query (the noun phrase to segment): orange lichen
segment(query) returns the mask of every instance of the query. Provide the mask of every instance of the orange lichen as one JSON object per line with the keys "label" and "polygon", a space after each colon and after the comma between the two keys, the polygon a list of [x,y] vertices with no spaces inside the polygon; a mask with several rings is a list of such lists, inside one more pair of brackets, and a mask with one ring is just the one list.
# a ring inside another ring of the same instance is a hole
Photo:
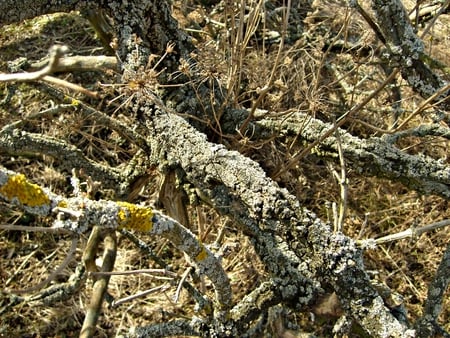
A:
{"label": "orange lichen", "polygon": [[206,250],[204,246],[202,244],[202,248],[199,254],[195,257],[195,261],[198,262],[202,261],[207,258],[208,255]]}
{"label": "orange lichen", "polygon": [[153,213],[151,208],[145,207],[137,206],[133,204],[125,202],[116,202],[121,207],[118,213],[119,223],[119,228],[133,229],[138,231],[147,232],[151,230],[153,225],[152,221]]}
{"label": "orange lichen", "polygon": [[58,204],[57,206],[63,208],[67,208],[67,206],[68,206],[66,201],[65,200],[61,200]]}
{"label": "orange lichen", "polygon": [[15,175],[10,175],[7,181],[4,185],[0,187],[0,192],[4,197],[10,201],[14,200],[16,198],[22,205],[31,207],[44,206],[51,204],[49,198],[40,186],[34,184],[27,181],[25,175],[21,174],[17,174]]}

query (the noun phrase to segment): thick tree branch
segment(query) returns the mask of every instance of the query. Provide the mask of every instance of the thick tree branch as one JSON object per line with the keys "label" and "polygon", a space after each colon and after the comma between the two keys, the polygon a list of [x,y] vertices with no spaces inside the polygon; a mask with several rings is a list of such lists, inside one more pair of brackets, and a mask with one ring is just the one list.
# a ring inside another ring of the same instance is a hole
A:
{"label": "thick tree branch", "polygon": [[[164,112],[148,115],[148,126],[152,139],[161,147],[159,160],[180,165],[186,173],[186,179],[194,184],[218,211],[236,218],[245,233],[251,234],[257,250],[273,275],[282,277],[287,284],[280,289],[284,297],[300,297],[295,286],[306,282],[305,278],[298,279],[301,275],[332,284],[347,311],[374,337],[383,337],[383,330],[394,336],[406,336],[410,334],[390,313],[384,306],[382,300],[371,285],[362,263],[361,254],[357,249],[353,241],[342,235],[333,235],[328,225],[321,222],[314,214],[300,206],[297,200],[284,189],[279,188],[256,163],[236,152],[227,150],[222,146],[210,143],[181,118]],[[269,256],[273,261],[273,254],[280,249],[283,253],[275,264],[269,264]],[[264,247],[263,240],[272,238],[271,243],[280,242],[276,247]],[[283,242],[275,240],[276,236],[282,236]],[[297,257],[302,257],[302,262],[292,256],[292,252]],[[313,290],[301,287],[308,294]],[[295,261],[297,265],[297,273],[292,265]]]}
{"label": "thick tree branch", "polygon": [[[390,61],[398,62],[401,66],[401,72],[403,77],[408,81],[409,85],[423,97],[428,98],[444,86],[444,81],[430,69],[424,61],[425,56],[423,43],[419,37],[415,34],[406,10],[400,0],[372,0],[372,7],[376,14],[376,18],[385,40],[390,53]],[[444,108],[448,109],[449,105],[449,99],[441,103]],[[448,96],[449,92],[446,92],[437,99],[442,99]]]}
{"label": "thick tree branch", "polygon": [[[425,194],[435,194],[450,200],[450,167],[441,162],[427,157],[410,155],[398,149],[390,143],[380,138],[361,139],[341,130],[339,130],[344,155],[350,166],[358,172],[402,182],[407,187]],[[312,118],[308,114],[298,113],[287,119],[267,119],[256,122],[257,126],[266,128],[271,131],[298,137],[299,142],[304,141],[313,142],[321,138],[321,135],[332,129],[334,125]],[[336,136],[330,136],[322,141],[318,148],[323,153],[333,155],[338,153]],[[422,126],[415,133],[434,132],[447,137],[449,132],[441,128]],[[391,135],[385,137],[390,140]]]}
{"label": "thick tree branch", "polygon": [[218,258],[196,238],[194,234],[173,219],[155,210],[125,202],[95,201],[82,197],[64,198],[27,181],[24,175],[19,174],[0,168],[0,198],[8,202],[19,205],[30,213],[46,216],[54,216],[57,211],[58,217],[54,219],[53,227],[67,229],[79,233],[83,233],[91,229],[94,225],[111,230],[123,228],[146,232],[164,237],[170,241],[180,250],[188,254],[199,269],[200,273],[206,274],[215,287],[217,304],[215,315],[220,319],[231,305],[231,289],[228,278],[223,269]]}

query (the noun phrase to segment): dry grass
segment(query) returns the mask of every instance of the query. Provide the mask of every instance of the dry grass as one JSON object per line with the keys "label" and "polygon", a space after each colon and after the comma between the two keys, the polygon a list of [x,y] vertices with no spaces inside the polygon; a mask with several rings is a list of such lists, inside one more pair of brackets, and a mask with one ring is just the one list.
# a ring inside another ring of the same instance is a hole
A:
{"label": "dry grass", "polygon": [[[195,36],[198,49],[199,68],[203,68],[205,81],[213,77],[228,90],[226,104],[250,108],[255,106],[279,113],[297,109],[331,122],[373,90],[386,76],[376,64],[375,37],[366,24],[354,13],[350,15],[340,1],[327,2],[327,6],[318,6],[308,20],[308,39],[287,42],[279,49],[279,41],[269,42],[249,32],[261,32],[265,24],[260,17],[266,13],[262,1],[248,1],[254,8],[247,12],[235,4],[210,16],[210,24],[204,21],[210,11],[194,1],[174,1],[174,12],[182,24]],[[448,201],[432,196],[421,196],[397,183],[375,178],[362,177],[349,169],[348,211],[343,232],[355,239],[374,238],[404,230],[415,225],[424,225],[450,217]],[[450,237],[450,231],[442,230],[426,234],[414,241],[405,240],[385,245],[366,253],[367,269],[376,272],[376,278],[403,295],[412,321],[420,316],[427,289]],[[145,273],[128,276],[113,276],[108,290],[115,300],[166,284],[167,289],[112,308],[105,307],[98,326],[97,337],[109,337],[126,333],[129,327],[182,317],[192,317],[193,301],[184,290],[177,304],[173,300],[177,284],[173,281],[161,279],[160,275]],[[74,13],[53,15],[2,28],[0,35],[0,71],[6,71],[6,62],[23,56],[34,60],[45,56],[49,46],[55,43],[68,44],[74,54],[100,54],[102,50],[89,25]],[[0,278],[2,289],[16,290],[30,287],[45,279],[64,259],[70,247],[69,235],[0,230]],[[77,336],[90,295],[90,281],[81,292],[68,300],[48,306],[23,304],[0,317],[0,337],[16,337]],[[26,122],[27,130],[63,138],[81,149],[90,157],[116,167],[130,159],[137,150],[107,128],[69,111]],[[232,282],[233,294],[236,301],[263,280],[266,274],[248,239],[233,229],[233,224],[206,207],[189,207],[192,230],[204,237],[205,243],[213,243],[222,227],[226,227],[225,244],[228,248],[224,266]],[[296,195],[304,206],[314,211],[323,219],[329,219],[329,203],[340,202],[339,185],[327,166],[327,160],[316,156],[307,156],[293,169],[279,178],[279,183]],[[404,119],[423,101],[399,80],[398,85],[403,94],[403,114],[392,116],[392,92],[387,90],[370,103],[343,127],[359,137],[379,136],[379,132],[367,124],[383,129],[389,128],[395,118]],[[59,172],[57,161],[46,156],[12,157],[0,153],[0,164],[24,173],[35,181],[63,194],[70,193],[67,181],[70,173]],[[300,148],[292,139],[272,140],[259,144],[239,138],[231,144],[260,163],[269,175],[279,170]],[[1,126],[51,106],[50,99],[33,85],[1,84],[0,91],[3,97],[11,87],[16,91],[9,104],[0,107]],[[450,15],[443,15],[436,23],[425,40],[432,55],[448,66]],[[148,269],[158,267],[124,237],[120,237],[118,255],[115,270]],[[402,140],[400,146],[412,154],[422,153],[448,161],[448,140],[408,138]],[[184,257],[173,249],[170,243],[143,236],[144,241],[181,276],[188,267]],[[291,322],[319,336],[330,336],[333,320],[312,322],[308,315],[290,313],[288,317]],[[0,222],[6,224],[45,225],[47,220],[33,217],[0,203]],[[64,75],[69,80],[95,89],[97,81],[112,83],[114,76],[89,73]],[[154,172],[140,200],[147,203],[157,200],[159,174]],[[71,262],[53,283],[64,282],[74,271],[85,244],[85,238]],[[450,331],[450,298],[448,289],[440,319],[446,329]],[[346,46],[336,50],[329,47],[330,39],[335,42],[361,42],[351,53],[342,53]],[[425,111],[409,121],[410,127],[430,121]],[[246,16],[255,18],[246,30],[240,31],[235,24]],[[192,282],[210,295],[211,287],[208,281],[201,278]],[[0,309],[8,303],[7,294],[1,294]],[[261,90],[265,87],[271,88],[262,95]],[[102,196],[108,196],[108,191],[101,191]]]}

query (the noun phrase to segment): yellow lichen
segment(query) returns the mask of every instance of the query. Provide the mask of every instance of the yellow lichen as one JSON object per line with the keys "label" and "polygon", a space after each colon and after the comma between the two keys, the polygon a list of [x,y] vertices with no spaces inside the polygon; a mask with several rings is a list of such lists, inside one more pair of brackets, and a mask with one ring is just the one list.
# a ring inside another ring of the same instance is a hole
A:
{"label": "yellow lichen", "polygon": [[153,213],[151,208],[145,207],[137,206],[133,204],[125,202],[116,202],[121,207],[118,213],[119,223],[119,228],[133,229],[138,231],[147,232],[151,230],[153,225],[152,221]]}
{"label": "yellow lichen", "polygon": [[28,182],[24,174],[18,174],[9,176],[8,180],[0,189],[0,193],[6,198],[11,201],[15,198],[23,205],[31,207],[50,205],[50,201],[46,193],[38,185]]}
{"label": "yellow lichen", "polygon": [[202,244],[202,248],[199,254],[195,257],[195,261],[198,262],[202,261],[208,257],[207,252],[204,246]]}

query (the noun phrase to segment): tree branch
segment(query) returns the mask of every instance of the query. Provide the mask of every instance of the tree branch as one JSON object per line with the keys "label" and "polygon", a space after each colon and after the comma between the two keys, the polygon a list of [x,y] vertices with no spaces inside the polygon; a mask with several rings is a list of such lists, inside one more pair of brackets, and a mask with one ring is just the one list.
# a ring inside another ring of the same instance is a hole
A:
{"label": "tree branch", "polygon": [[[389,49],[391,61],[397,61],[401,66],[401,72],[404,79],[408,81],[409,85],[423,97],[428,98],[445,85],[444,81],[437,75],[423,62],[425,54],[423,42],[416,36],[409,20],[409,16],[400,0],[372,0],[372,7],[375,13],[378,24],[386,41],[386,45]],[[448,109],[449,105],[449,100],[445,100],[441,105],[444,109]],[[438,100],[448,97],[448,91],[438,98]]]}
{"label": "tree branch", "polygon": [[[349,163],[357,172],[390,179],[394,181],[399,181],[409,188],[413,189],[426,194],[434,194],[450,200],[450,168],[439,161],[422,156],[409,155],[380,138],[373,137],[366,140],[356,137],[340,129],[340,137],[344,154]],[[286,119],[267,119],[259,121],[255,125],[266,128],[272,132],[282,133],[288,135],[298,135],[298,142],[305,141],[312,142],[322,138],[322,135],[333,128],[332,124],[326,123],[302,113],[296,113]],[[329,136],[316,147],[323,153],[338,154],[336,136]],[[421,126],[422,132],[435,129]],[[437,128],[440,135],[444,132],[442,128]]]}
{"label": "tree branch", "polygon": [[439,334],[448,337],[450,334],[443,332],[438,323],[438,317],[442,309],[443,298],[450,282],[450,244],[449,244],[443,256],[434,278],[429,287],[428,294],[424,307],[424,315],[416,322],[415,326],[419,337],[430,337]]}
{"label": "tree branch", "polygon": [[58,216],[53,223],[53,227],[66,229],[79,233],[84,233],[95,225],[108,229],[131,229],[165,237],[170,241],[180,250],[186,253],[192,260],[198,268],[200,273],[205,274],[212,282],[215,288],[217,305],[215,315],[220,319],[231,305],[231,289],[229,280],[222,267],[218,258],[197,239],[195,235],[176,221],[151,208],[138,206],[127,202],[95,201],[83,197],[65,198],[55,194],[27,181],[24,175],[0,168],[0,198],[10,203],[15,203],[31,213],[46,216],[51,216],[58,211]]}

